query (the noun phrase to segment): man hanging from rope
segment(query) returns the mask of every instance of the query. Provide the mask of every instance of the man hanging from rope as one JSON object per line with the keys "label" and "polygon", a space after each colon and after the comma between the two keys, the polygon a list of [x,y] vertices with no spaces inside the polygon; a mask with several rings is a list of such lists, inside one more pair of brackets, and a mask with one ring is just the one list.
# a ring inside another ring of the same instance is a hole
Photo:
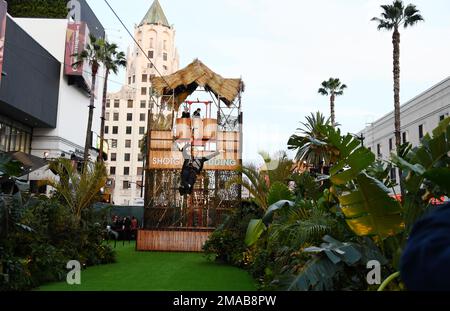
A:
{"label": "man hanging from rope", "polygon": [[224,151],[215,152],[207,156],[197,157],[189,153],[188,149],[192,145],[189,143],[184,146],[181,150],[183,154],[184,161],[181,174],[181,185],[179,188],[180,195],[192,194],[193,190],[197,177],[203,169],[204,163],[212,159]]}

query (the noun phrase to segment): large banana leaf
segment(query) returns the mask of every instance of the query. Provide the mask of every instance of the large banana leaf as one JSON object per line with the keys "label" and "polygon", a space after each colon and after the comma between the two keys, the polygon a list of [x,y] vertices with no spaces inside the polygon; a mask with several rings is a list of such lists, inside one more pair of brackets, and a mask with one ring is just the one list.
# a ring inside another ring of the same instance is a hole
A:
{"label": "large banana leaf", "polygon": [[251,220],[249,224],[247,229],[245,241],[246,245],[250,246],[256,243],[262,234],[262,233],[266,231],[268,226],[272,220],[275,212],[287,206],[294,206],[294,202],[286,200],[281,200],[270,206],[262,219],[255,219]]}
{"label": "large banana leaf", "polygon": [[404,224],[402,218],[402,211],[399,202],[389,196],[389,190],[379,181],[374,178],[370,177],[364,173],[362,173],[356,177],[357,190],[345,193],[339,197],[339,199],[342,211],[346,218],[346,221],[350,228],[359,236],[373,236],[377,235],[383,238],[394,235],[404,230]]}

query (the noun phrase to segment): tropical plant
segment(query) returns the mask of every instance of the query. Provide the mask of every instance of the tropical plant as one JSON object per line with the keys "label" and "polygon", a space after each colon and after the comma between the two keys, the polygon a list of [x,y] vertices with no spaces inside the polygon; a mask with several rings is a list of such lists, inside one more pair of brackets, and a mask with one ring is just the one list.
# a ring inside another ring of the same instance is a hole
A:
{"label": "tropical plant", "polygon": [[330,119],[326,119],[322,113],[318,112],[306,117],[306,122],[301,123],[302,127],[296,130],[300,133],[292,135],[288,142],[288,149],[297,151],[295,158],[296,161],[305,162],[321,170],[325,164],[326,166],[335,161],[335,152],[325,141],[327,133],[327,129],[330,125]]}
{"label": "tropical plant", "polygon": [[57,18],[63,19],[67,17],[67,0],[5,0],[8,4],[8,13],[17,18],[20,17]]}
{"label": "tropical plant", "polygon": [[98,201],[101,189],[105,186],[107,178],[107,172],[104,164],[100,162],[92,163],[86,163],[83,171],[79,172],[70,160],[61,158],[51,162],[49,166],[50,170],[56,174],[57,178],[47,180],[45,183],[55,189],[55,194],[60,197],[63,202],[70,208],[78,221],[80,221],[83,211],[84,211],[93,205],[92,204]]}
{"label": "tropical plant", "polygon": [[85,146],[84,153],[84,162],[86,167],[89,157],[89,152],[92,140],[92,130],[93,114],[95,107],[95,94],[97,77],[98,71],[102,63],[104,63],[106,59],[105,54],[105,40],[102,38],[97,38],[91,34],[89,36],[90,41],[82,52],[72,55],[77,57],[77,61],[71,65],[76,66],[82,66],[84,62],[87,62],[91,68],[91,81],[90,98],[89,113],[87,125]]}
{"label": "tropical plant", "polygon": [[331,124],[332,126],[336,126],[335,107],[335,101],[337,96],[341,96],[344,94],[344,90],[347,89],[347,85],[343,84],[338,78],[331,78],[327,81],[323,81],[321,85],[321,88],[319,88],[318,93],[324,96],[329,96],[330,98],[330,108]]}
{"label": "tropical plant", "polygon": [[104,50],[103,61],[105,68],[105,74],[103,90],[101,121],[100,146],[100,161],[103,162],[103,151],[104,143],[105,125],[106,105],[106,101],[108,84],[108,80],[110,72],[117,74],[120,67],[124,67],[127,63],[126,58],[124,52],[118,52],[118,47],[116,44],[105,41],[103,47]]}
{"label": "tropical plant", "polygon": [[399,149],[401,145],[401,128],[400,105],[400,34],[399,29],[402,25],[405,28],[414,26],[419,22],[424,20],[416,6],[412,4],[410,4],[405,7],[402,0],[396,0],[390,5],[381,5],[382,10],[381,17],[375,17],[371,20],[378,23],[378,30],[384,30],[393,31],[392,39],[393,47],[393,64],[394,86],[394,94],[395,136],[397,149]]}

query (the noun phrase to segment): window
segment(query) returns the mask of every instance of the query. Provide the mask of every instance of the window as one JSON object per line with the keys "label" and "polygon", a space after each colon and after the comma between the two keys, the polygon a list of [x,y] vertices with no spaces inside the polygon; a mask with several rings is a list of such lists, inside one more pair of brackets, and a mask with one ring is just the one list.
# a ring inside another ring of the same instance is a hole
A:
{"label": "window", "polygon": [[131,148],[131,140],[125,140],[125,148]]}
{"label": "window", "polygon": [[146,87],[142,87],[141,90],[141,95],[147,95],[147,88]]}
{"label": "window", "polygon": [[145,127],[140,127],[139,130],[139,135],[144,135],[145,133]]}
{"label": "window", "polygon": [[110,113],[108,112],[106,112],[105,115],[105,120],[108,121],[109,121],[110,117]]}
{"label": "window", "polygon": [[136,82],[136,78],[134,74],[132,78],[133,82],[134,84]]}
{"label": "window", "polygon": [[152,68],[154,67],[153,64],[154,63],[148,63],[147,68],[151,69]]}
{"label": "window", "polygon": [[148,58],[153,59],[154,55],[154,51],[148,51]]}
{"label": "window", "polygon": [[167,50],[167,40],[164,40],[163,43],[163,49],[166,50]]}
{"label": "window", "polygon": [[106,133],[104,134],[109,134],[109,126],[105,126],[104,132]]}
{"label": "window", "polygon": [[132,127],[131,126],[127,126],[126,129],[126,133],[127,135],[131,135],[132,133]]}
{"label": "window", "polygon": [[119,121],[119,113],[114,113],[113,116],[113,121]]}
{"label": "window", "polygon": [[115,175],[116,173],[116,167],[110,167],[110,175]]}
{"label": "window", "polygon": [[419,125],[419,139],[422,139],[424,136],[423,125]]}
{"label": "window", "polygon": [[153,79],[155,76],[155,74],[150,74],[150,79]]}
{"label": "window", "polygon": [[168,57],[167,53],[163,53],[163,60],[166,61],[167,61]]}
{"label": "window", "polygon": [[139,140],[139,146],[142,146],[144,142],[144,140]]}
{"label": "window", "polygon": [[117,139],[112,139],[111,142],[111,148],[117,148],[118,143]]}
{"label": "window", "polygon": [[137,170],[137,175],[140,176],[141,176],[143,172],[143,168],[142,167],[138,167]]}
{"label": "window", "polygon": [[113,162],[117,161],[117,154],[115,153],[111,153],[111,161]]}
{"label": "window", "polygon": [[392,168],[390,171],[390,177],[392,181],[396,182],[397,179],[396,168]]}
{"label": "window", "polygon": [[445,115],[441,115],[439,118],[440,121],[443,121],[444,120],[446,116]]}
{"label": "window", "polygon": [[144,159],[144,155],[141,153],[139,153],[138,156],[138,161],[143,161]]}
{"label": "window", "polygon": [[389,139],[389,151],[392,151],[393,149],[393,139],[391,139],[393,138]]}
{"label": "window", "polygon": [[131,77],[128,77],[128,84],[131,84]]}
{"label": "window", "polygon": [[165,65],[164,64],[163,69],[167,71],[168,69],[169,68]]}
{"label": "window", "polygon": [[115,99],[117,100],[114,100],[114,108],[119,108],[120,104],[120,100],[119,99]]}
{"label": "window", "polygon": [[118,130],[119,132],[118,127],[119,126],[113,126],[113,130],[112,134],[118,134]]}
{"label": "window", "polygon": [[129,153],[125,153],[124,156],[124,161],[126,162],[130,162],[131,158],[131,154]]}
{"label": "window", "polygon": [[130,168],[128,167],[124,167],[124,175],[127,176],[128,176],[130,172]]}
{"label": "window", "polygon": [[407,143],[407,132],[403,132],[402,136],[403,144]]}
{"label": "window", "polygon": [[132,121],[132,117],[134,115],[131,113],[127,113],[127,121]]}
{"label": "window", "polygon": [[140,108],[146,108],[146,101],[144,100],[140,102]]}
{"label": "window", "polygon": [[123,190],[127,190],[131,188],[131,185],[129,181],[123,181]]}
{"label": "window", "polygon": [[148,81],[148,77],[147,74],[143,74],[142,77],[142,82],[147,82]]}
{"label": "window", "polygon": [[128,108],[133,108],[133,100],[128,100],[127,105]]}
{"label": "window", "polygon": [[382,151],[381,144],[377,144],[377,155],[380,156],[382,155]]}
{"label": "window", "polygon": [[143,113],[141,113],[140,116],[140,121],[145,121],[146,119],[146,115]]}
{"label": "window", "polygon": [[106,107],[109,108],[110,108],[110,99],[107,99],[106,103]]}

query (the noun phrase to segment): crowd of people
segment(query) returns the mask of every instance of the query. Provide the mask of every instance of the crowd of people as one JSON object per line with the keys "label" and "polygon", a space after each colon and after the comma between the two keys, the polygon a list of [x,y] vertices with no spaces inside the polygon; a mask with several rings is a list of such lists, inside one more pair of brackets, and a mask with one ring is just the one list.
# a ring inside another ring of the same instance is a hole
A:
{"label": "crowd of people", "polygon": [[137,235],[137,231],[139,228],[139,221],[133,216],[127,216],[122,218],[116,215],[112,217],[111,225],[108,226],[108,230],[109,234],[113,236],[117,240],[132,240],[136,239]]}

